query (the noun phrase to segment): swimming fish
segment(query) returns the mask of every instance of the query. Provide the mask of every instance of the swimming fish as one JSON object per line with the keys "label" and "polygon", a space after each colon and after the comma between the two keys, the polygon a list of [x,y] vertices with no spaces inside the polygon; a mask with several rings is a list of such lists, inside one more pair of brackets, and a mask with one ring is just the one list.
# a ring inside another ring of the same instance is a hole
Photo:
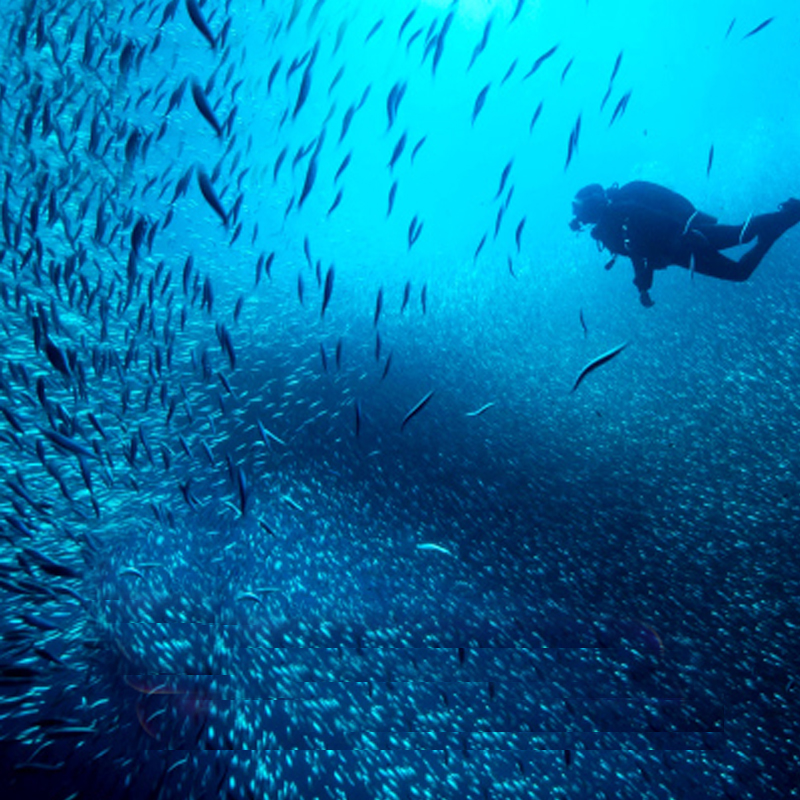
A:
{"label": "swimming fish", "polygon": [[529,133],[531,133],[533,129],[541,114],[543,106],[543,101],[540,101],[536,109],[535,110],[529,125]]}
{"label": "swimming fish", "polygon": [[477,96],[475,102],[472,115],[472,124],[474,125],[476,119],[485,104],[487,93],[492,83],[488,83],[481,90]]}
{"label": "swimming fish", "polygon": [[442,553],[451,556],[455,555],[451,551],[444,547],[435,543],[421,543],[416,545],[416,549],[423,551],[433,551]]}
{"label": "swimming fish", "polygon": [[749,38],[758,33],[767,27],[776,17],[770,17],[755,27],[742,37],[742,40]]}
{"label": "swimming fish", "polygon": [[473,411],[465,413],[467,417],[476,417],[480,416],[496,404],[493,402],[488,402],[479,408]]}
{"label": "swimming fish", "polygon": [[498,189],[494,198],[494,201],[498,199],[504,190],[506,183],[513,165],[514,159],[512,158],[507,163],[502,171],[501,175]]}
{"label": "swimming fish", "polygon": [[420,413],[429,402],[435,393],[435,390],[431,390],[417,403],[413,406],[405,416],[402,421],[400,429],[402,432],[407,424],[418,414]]}
{"label": "swimming fish", "polygon": [[425,143],[427,136],[423,136],[416,144],[413,149],[410,158],[411,163],[413,164],[415,157],[422,146]]}
{"label": "swimming fish", "polygon": [[197,29],[209,43],[212,49],[216,49],[217,42],[211,31],[201,10],[195,0],[186,0],[186,6],[190,19]]}
{"label": "swimming fish", "polygon": [[573,155],[577,153],[581,126],[581,114],[579,114],[575,124],[571,132],[568,144],[568,151],[564,169],[566,171],[572,159]]}
{"label": "swimming fish", "polygon": [[333,264],[328,270],[326,274],[323,297],[321,309],[320,318],[324,317],[325,312],[329,303],[332,293],[334,282],[334,269]]}
{"label": "swimming fish", "polygon": [[614,358],[628,345],[626,341],[611,350],[595,358],[584,367],[579,374],[571,390],[572,393],[576,390],[585,377],[598,368]]}
{"label": "swimming fish", "polygon": [[410,298],[411,286],[411,282],[407,281],[405,285],[403,298],[401,306],[400,313],[402,314],[407,306]]}
{"label": "swimming fish", "polygon": [[631,96],[631,89],[628,92],[624,94],[616,106],[609,123],[609,127],[619,118],[624,114]]}
{"label": "swimming fish", "polygon": [[493,22],[493,16],[490,16],[484,28],[483,34],[481,39],[474,49],[469,63],[467,69],[468,73],[478,56],[483,52],[487,45]]}
{"label": "swimming fish", "polygon": [[517,19],[519,15],[522,10],[525,0],[517,0],[517,4],[513,14],[509,22],[509,26]]}
{"label": "swimming fish", "polygon": [[391,157],[390,161],[388,165],[390,170],[393,170],[396,163],[402,154],[406,144],[407,134],[404,132],[396,144]]}
{"label": "swimming fish", "polygon": [[516,229],[515,234],[515,240],[517,248],[517,252],[519,253],[521,248],[521,239],[522,233],[526,222],[526,218],[527,217],[523,216]]}
{"label": "swimming fish", "polygon": [[559,45],[557,43],[536,59],[530,70],[528,72],[522,79],[526,80],[538,71],[538,70],[547,60],[553,56],[558,49]]}
{"label": "swimming fish", "polygon": [[203,196],[211,208],[215,211],[222,221],[224,226],[228,227],[228,217],[214,188],[208,175],[202,169],[198,169],[198,183]]}
{"label": "swimming fish", "polygon": [[197,81],[192,81],[192,93],[197,109],[214,130],[217,135],[221,137],[223,133],[223,129],[209,103],[204,91]]}

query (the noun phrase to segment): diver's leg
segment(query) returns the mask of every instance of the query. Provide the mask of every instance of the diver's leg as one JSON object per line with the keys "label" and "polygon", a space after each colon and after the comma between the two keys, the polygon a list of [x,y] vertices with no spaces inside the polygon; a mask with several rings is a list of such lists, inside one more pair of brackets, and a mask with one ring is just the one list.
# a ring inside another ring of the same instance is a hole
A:
{"label": "diver's leg", "polygon": [[716,250],[706,243],[696,243],[691,253],[694,260],[694,271],[701,275],[737,282],[744,282],[750,277],[773,243],[759,239],[757,243],[737,261],[726,256]]}
{"label": "diver's leg", "polygon": [[701,234],[706,240],[710,247],[716,250],[721,250],[748,243],[757,237],[761,240],[767,241],[771,244],[791,227],[800,221],[800,200],[792,198],[780,206],[779,211],[749,217],[742,225],[703,225],[693,226],[691,230]]}
{"label": "diver's leg", "polygon": [[784,233],[800,221],[800,200],[791,198],[779,206],[779,211],[753,217],[750,224],[759,240],[772,244]]}
{"label": "diver's leg", "polygon": [[[694,264],[693,271],[699,274],[720,279],[739,282],[747,280],[763,257],[763,252],[752,265],[748,262],[743,263],[744,257],[738,262],[725,256],[712,248],[697,249],[693,252]],[[749,255],[760,245],[756,244],[754,248],[745,255]],[[689,269],[693,268],[690,261]]]}
{"label": "diver's leg", "polygon": [[713,249],[718,250],[730,248],[741,244],[750,242],[757,235],[752,225],[752,219],[741,225],[711,225],[694,227],[691,229],[702,235]]}

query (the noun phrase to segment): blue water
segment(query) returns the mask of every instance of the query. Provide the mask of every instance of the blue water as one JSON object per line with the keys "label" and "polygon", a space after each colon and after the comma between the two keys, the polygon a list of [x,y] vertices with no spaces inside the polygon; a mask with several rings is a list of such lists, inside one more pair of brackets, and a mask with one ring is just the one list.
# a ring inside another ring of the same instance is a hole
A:
{"label": "blue water", "polygon": [[[797,796],[798,529],[796,228],[781,237],[746,284],[715,280],[674,266],[655,274],[652,309],[641,306],[626,257],[610,269],[588,233],[570,231],[571,199],[582,186],[645,180],[665,184],[723,222],[737,224],[796,195],[797,79],[793,65],[800,15],[795,3],[587,0],[206,2],[197,8],[215,43],[213,49],[181,2],[12,2],[3,4],[0,152],[4,174],[0,271],[0,593],[0,769],[4,797],[559,798],[784,798]],[[585,364],[625,341],[628,347],[570,391]],[[227,223],[200,190],[199,173],[208,177]],[[193,82],[210,107],[207,121],[193,98]]]}

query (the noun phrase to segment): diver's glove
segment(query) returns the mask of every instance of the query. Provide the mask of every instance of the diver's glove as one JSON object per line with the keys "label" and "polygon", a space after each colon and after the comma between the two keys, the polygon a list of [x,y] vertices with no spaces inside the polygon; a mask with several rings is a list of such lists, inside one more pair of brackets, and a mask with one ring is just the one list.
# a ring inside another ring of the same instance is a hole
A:
{"label": "diver's glove", "polygon": [[646,308],[650,308],[655,305],[654,301],[650,297],[648,291],[641,291],[640,294],[640,303]]}

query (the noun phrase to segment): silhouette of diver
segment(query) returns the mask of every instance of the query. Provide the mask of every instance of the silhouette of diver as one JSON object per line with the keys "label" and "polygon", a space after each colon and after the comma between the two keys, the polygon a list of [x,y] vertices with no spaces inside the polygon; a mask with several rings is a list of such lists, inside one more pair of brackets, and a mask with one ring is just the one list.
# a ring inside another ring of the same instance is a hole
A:
{"label": "silhouette of diver", "polygon": [[[739,282],[747,280],[776,240],[800,220],[800,200],[792,198],[781,204],[778,211],[750,217],[742,225],[720,225],[715,217],[697,210],[689,200],[665,187],[645,181],[634,181],[620,187],[615,184],[606,190],[598,184],[585,185],[576,195],[572,205],[574,218],[570,223],[571,230],[580,231],[586,225],[592,225],[591,234],[600,249],[605,248],[614,255],[605,268],[610,269],[619,255],[630,257],[634,268],[634,283],[639,291],[641,304],[648,308],[654,304],[649,295],[655,270],[665,269],[669,265],[678,265],[703,275]],[[718,251],[755,240],[756,244],[736,262]]]}

